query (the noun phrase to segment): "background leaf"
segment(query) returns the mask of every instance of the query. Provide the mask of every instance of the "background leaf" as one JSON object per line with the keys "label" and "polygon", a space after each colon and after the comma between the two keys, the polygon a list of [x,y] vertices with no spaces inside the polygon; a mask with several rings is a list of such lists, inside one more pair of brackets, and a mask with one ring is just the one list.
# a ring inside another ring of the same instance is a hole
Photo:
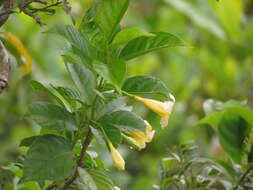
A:
{"label": "background leaf", "polygon": [[245,142],[244,142],[250,131],[250,126],[248,122],[239,115],[236,113],[232,111],[227,111],[229,112],[224,113],[218,126],[218,134],[220,142],[225,151],[226,151],[232,159],[239,163],[242,159],[244,155],[245,151]]}
{"label": "background leaf", "polygon": [[[222,28],[214,18],[210,15],[206,14],[206,12],[200,10],[193,6],[194,5],[190,2],[183,0],[176,0],[178,1],[170,0],[166,0],[165,2],[169,4],[184,14],[188,17],[197,25],[202,28],[206,29],[206,31],[211,33],[221,39],[225,39],[226,37],[224,30]],[[220,3],[218,3],[214,2],[219,6],[220,6]]]}

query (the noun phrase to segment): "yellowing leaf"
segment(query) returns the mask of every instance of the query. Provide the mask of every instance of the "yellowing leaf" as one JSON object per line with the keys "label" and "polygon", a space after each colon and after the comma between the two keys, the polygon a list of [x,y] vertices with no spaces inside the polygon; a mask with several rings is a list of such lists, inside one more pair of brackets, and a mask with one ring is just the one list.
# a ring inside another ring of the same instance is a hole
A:
{"label": "yellowing leaf", "polygon": [[32,64],[32,59],[29,53],[23,44],[18,37],[10,33],[2,32],[0,33],[3,34],[5,38],[9,40],[9,41],[18,51],[24,60],[24,64],[20,67],[22,67],[22,74],[23,76],[29,74],[31,72]]}

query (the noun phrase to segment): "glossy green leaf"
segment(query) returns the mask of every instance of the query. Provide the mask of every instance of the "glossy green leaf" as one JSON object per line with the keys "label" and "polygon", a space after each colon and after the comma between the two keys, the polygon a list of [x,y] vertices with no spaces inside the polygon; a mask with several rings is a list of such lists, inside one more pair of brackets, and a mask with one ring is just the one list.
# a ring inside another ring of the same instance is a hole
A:
{"label": "glossy green leaf", "polygon": [[224,113],[218,126],[218,134],[220,142],[223,148],[232,159],[237,162],[240,163],[244,155],[245,151],[245,142],[244,142],[250,131],[250,126],[248,122],[243,118],[235,112],[231,111],[226,111],[228,112]]}
{"label": "glossy green leaf", "polygon": [[126,72],[126,63],[122,60],[116,60],[111,63],[107,65],[102,63],[102,62],[97,61],[93,62],[94,69],[96,70],[97,74],[98,74],[103,77],[106,81],[118,87],[120,87],[124,79]]}
{"label": "glossy green leaf", "polygon": [[146,32],[141,29],[137,28],[128,28],[124,29],[117,33],[115,37],[110,45],[111,47],[115,47],[116,46],[121,45],[136,38],[143,36],[145,36],[149,37],[154,36],[154,34]]}
{"label": "glossy green leaf", "polygon": [[113,84],[114,84],[119,87],[120,87],[125,77],[126,73],[126,63],[122,60],[115,60],[108,64],[109,66],[110,75],[112,79]]}
{"label": "glossy green leaf", "polygon": [[135,76],[127,79],[124,83],[122,89],[123,90],[131,94],[159,94],[167,96],[168,94],[168,90],[165,84],[160,80],[154,77],[150,76]]}
{"label": "glossy green leaf", "polygon": [[113,182],[109,179],[105,172],[101,170],[97,170],[93,169],[87,170],[83,168],[78,168],[78,172],[84,184],[86,184],[90,190],[114,190],[114,186]]}
{"label": "glossy green leaf", "polygon": [[71,76],[73,81],[80,92],[82,99],[86,104],[91,105],[95,96],[95,79],[93,73],[87,68],[84,65],[72,63],[66,63],[66,66]]}
{"label": "glossy green leaf", "polygon": [[63,180],[71,175],[73,162],[72,157],[71,147],[70,143],[61,136],[51,135],[45,135],[39,137],[35,140],[30,148],[27,153],[24,163],[24,172],[25,180],[28,181],[54,180]]}
{"label": "glossy green leaf", "polygon": [[146,36],[137,38],[132,40],[127,43],[123,49],[120,54],[120,58],[127,60],[137,57],[150,52],[164,48],[169,47],[185,46],[184,42],[176,36],[169,33],[161,32],[157,32],[159,33],[152,33],[155,35],[150,37]]}
{"label": "glossy green leaf", "polygon": [[95,21],[99,26],[104,33],[107,38],[108,42],[111,41],[112,38],[116,32],[119,24],[127,9],[129,5],[130,0],[119,0],[121,1],[115,0],[104,0],[98,5],[97,12],[97,13],[95,17]]}
{"label": "glossy green leaf", "polygon": [[104,128],[112,126],[119,128],[121,130],[141,131],[145,131],[145,123],[142,118],[141,118],[132,112],[126,111],[115,111],[117,112],[113,112],[103,115],[99,120],[99,122]]}
{"label": "glossy green leaf", "polygon": [[60,131],[67,130],[75,130],[76,126],[74,118],[72,114],[63,108],[53,104],[39,102],[29,105],[28,110],[26,114],[26,116],[33,120],[45,129],[52,130]]}

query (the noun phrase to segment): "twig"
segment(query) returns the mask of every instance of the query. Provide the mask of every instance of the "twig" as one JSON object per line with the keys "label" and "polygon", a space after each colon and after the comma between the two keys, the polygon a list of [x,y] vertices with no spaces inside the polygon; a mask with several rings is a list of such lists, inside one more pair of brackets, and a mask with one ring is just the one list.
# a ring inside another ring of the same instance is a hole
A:
{"label": "twig", "polygon": [[3,15],[0,16],[0,27],[6,22],[9,17],[10,14],[4,14],[6,13],[10,12],[13,6],[13,0],[5,0],[3,3],[3,4],[2,8],[0,12],[2,13],[0,14],[4,13]]}
{"label": "twig", "polygon": [[10,59],[6,49],[5,48],[2,42],[0,40],[0,68],[2,68],[2,70],[0,70],[0,95],[4,89],[7,88],[8,84],[8,78],[11,70]]}
{"label": "twig", "polygon": [[31,13],[35,13],[39,11],[43,11],[48,9],[49,8],[60,5],[61,3],[62,5],[62,1],[56,1],[58,2],[49,5],[42,8],[35,8],[27,7],[33,12]]}
{"label": "twig", "polygon": [[73,171],[71,176],[66,180],[62,186],[60,186],[59,190],[64,190],[68,188],[74,181],[78,175],[78,167],[81,167],[82,165],[84,156],[91,141],[93,136],[91,130],[89,129],[88,133],[85,140],[84,139],[83,145],[79,158],[75,167]]}
{"label": "twig", "polygon": [[39,24],[42,26],[43,25],[47,25],[45,23],[41,21],[41,19],[32,13],[25,9],[21,9],[21,13],[22,12],[31,17]]}
{"label": "twig", "polygon": [[17,13],[13,10],[8,10],[10,9],[2,11],[0,13],[0,17],[14,13]]}
{"label": "twig", "polygon": [[248,175],[249,174],[252,169],[253,171],[253,166],[251,166],[251,167],[247,169],[247,170],[242,176],[237,184],[233,189],[234,190],[238,190],[239,187]]}
{"label": "twig", "polygon": [[51,184],[46,188],[43,190],[51,190],[56,187],[56,183],[54,182]]}

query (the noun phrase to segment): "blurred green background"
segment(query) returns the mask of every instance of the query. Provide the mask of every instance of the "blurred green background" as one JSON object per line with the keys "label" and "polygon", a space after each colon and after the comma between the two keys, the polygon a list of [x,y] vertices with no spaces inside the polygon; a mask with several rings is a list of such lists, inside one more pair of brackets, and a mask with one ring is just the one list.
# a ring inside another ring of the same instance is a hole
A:
{"label": "blurred green background", "polygon": [[[154,114],[137,103],[134,107],[135,111],[146,117],[157,131],[152,143],[148,144],[147,148],[139,152],[131,150],[126,147],[120,147],[126,159],[127,172],[118,172],[111,167],[114,172],[111,173],[113,180],[124,189],[134,190],[145,189],[152,189],[152,184],[157,183],[159,159],[167,155],[172,146],[185,142],[192,141],[199,145],[202,155],[217,159],[224,156],[217,144],[215,133],[211,128],[204,126],[197,126],[196,122],[205,115],[203,104],[208,98],[223,101],[231,99],[242,100],[247,100],[249,106],[253,106],[253,0],[205,0],[132,0],[131,6],[124,18],[123,27],[138,27],[150,31],[165,31],[177,35],[185,41],[189,47],[185,48],[171,48],[146,55],[132,61],[128,65],[128,76],[139,75],[155,75],[166,83],[171,93],[175,95],[177,101],[168,127],[162,130],[159,126],[159,118]],[[13,14],[1,30],[11,32],[21,39],[29,51],[33,59],[33,69],[31,75],[21,78],[18,72],[19,68],[14,64],[9,87],[0,97],[0,166],[5,165],[11,161],[15,161],[23,150],[17,146],[21,139],[38,133],[38,126],[24,119],[24,115],[28,104],[35,100],[48,101],[49,97],[32,90],[29,83],[31,79],[37,80],[47,85],[51,83],[57,85],[71,85],[70,80],[60,56],[67,45],[61,38],[47,33],[43,33],[57,24],[72,24],[71,16],[65,14],[59,7],[55,16],[40,15],[48,25],[41,27],[30,18],[22,14]],[[69,2],[72,7],[72,13],[78,24],[93,0],[73,0]],[[101,150],[101,157],[110,165],[110,156],[106,150]]]}

